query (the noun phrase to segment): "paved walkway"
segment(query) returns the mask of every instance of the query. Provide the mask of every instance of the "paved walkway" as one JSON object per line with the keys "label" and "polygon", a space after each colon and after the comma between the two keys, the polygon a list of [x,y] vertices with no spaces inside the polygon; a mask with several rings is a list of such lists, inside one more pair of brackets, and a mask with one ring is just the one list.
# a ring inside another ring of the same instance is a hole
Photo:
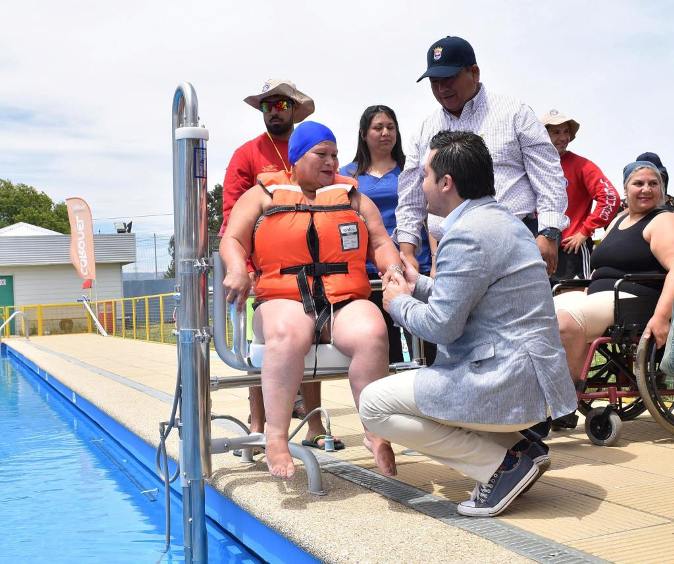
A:
{"label": "paved walkway", "polygon": [[[674,478],[674,438],[645,415],[624,425],[622,437],[616,447],[593,447],[582,431],[582,421],[578,431],[556,434],[551,441],[552,469],[504,515],[488,521],[456,517],[453,503],[466,498],[474,485],[469,480],[425,457],[405,455],[398,446],[399,481],[376,478],[376,474],[358,469],[374,469],[372,458],[362,445],[362,432],[347,381],[323,382],[323,405],[329,409],[334,433],[345,441],[347,449],[320,457],[329,471],[350,481],[326,473],[327,496],[320,499],[305,493],[303,471],[288,484],[268,477],[262,457],[254,466],[242,465],[230,455],[215,456],[212,483],[247,510],[325,562],[524,562],[526,557],[549,562],[601,560],[638,563],[674,561],[671,552],[674,529],[674,501],[664,494]],[[175,382],[175,350],[174,346],[87,335],[17,339],[6,342],[155,445],[157,422],[167,418]],[[233,415],[245,420],[247,413],[247,389],[220,390],[212,394],[213,413]],[[212,355],[211,376],[223,376],[235,373]],[[400,504],[356,484],[394,496],[405,503]],[[169,446],[174,457],[177,451],[175,439]],[[335,459],[347,464],[334,465]]]}

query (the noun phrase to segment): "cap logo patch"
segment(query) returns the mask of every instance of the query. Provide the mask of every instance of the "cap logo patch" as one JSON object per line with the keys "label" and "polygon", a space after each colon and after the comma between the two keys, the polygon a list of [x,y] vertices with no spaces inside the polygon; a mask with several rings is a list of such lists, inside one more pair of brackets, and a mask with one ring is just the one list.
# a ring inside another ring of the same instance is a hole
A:
{"label": "cap logo patch", "polygon": [[554,116],[558,115],[559,113],[559,111],[555,109],[551,109],[553,110],[550,110],[549,115]]}
{"label": "cap logo patch", "polygon": [[266,82],[263,86],[262,91],[263,93],[268,91],[270,89],[270,85],[271,86],[269,82]]}
{"label": "cap logo patch", "polygon": [[433,57],[434,61],[438,61],[441,57],[443,48],[441,47],[443,46],[437,46],[439,47],[435,47],[433,51]]}

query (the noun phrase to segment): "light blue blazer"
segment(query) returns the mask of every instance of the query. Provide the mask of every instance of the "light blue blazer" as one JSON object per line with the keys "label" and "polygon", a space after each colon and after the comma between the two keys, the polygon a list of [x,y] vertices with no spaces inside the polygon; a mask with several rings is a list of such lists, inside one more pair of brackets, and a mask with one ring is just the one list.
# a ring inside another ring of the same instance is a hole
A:
{"label": "light blue blazer", "polygon": [[434,365],[415,371],[415,397],[418,408],[426,415],[445,420],[489,424],[513,424],[545,420],[548,405],[554,419],[576,410],[577,401],[561,342],[545,265],[532,235],[523,223],[490,196],[470,201],[439,242],[435,280],[421,275],[413,296],[398,296],[391,303],[391,317],[412,333],[439,345]]}

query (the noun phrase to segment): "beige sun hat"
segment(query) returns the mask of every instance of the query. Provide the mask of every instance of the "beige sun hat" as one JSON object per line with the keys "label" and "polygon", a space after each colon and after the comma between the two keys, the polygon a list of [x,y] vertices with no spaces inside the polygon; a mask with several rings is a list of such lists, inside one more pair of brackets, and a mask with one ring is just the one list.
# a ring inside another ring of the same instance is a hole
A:
{"label": "beige sun hat", "polygon": [[260,104],[265,98],[273,96],[285,96],[291,99],[295,104],[295,109],[293,117],[294,123],[299,123],[315,111],[315,107],[313,99],[298,90],[293,82],[285,79],[268,79],[264,84],[260,94],[248,96],[243,101],[256,109],[260,110]]}
{"label": "beige sun hat", "polygon": [[557,110],[555,109],[551,109],[539,119],[545,126],[552,125],[560,125],[568,122],[570,131],[570,141],[574,140],[579,129],[580,125],[576,120],[566,116]]}

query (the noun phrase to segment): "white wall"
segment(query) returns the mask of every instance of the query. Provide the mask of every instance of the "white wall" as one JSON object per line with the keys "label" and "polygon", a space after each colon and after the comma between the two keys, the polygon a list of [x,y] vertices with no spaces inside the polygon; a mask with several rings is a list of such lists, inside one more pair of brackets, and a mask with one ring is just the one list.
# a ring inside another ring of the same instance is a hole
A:
{"label": "white wall", "polygon": [[[36,266],[0,266],[0,275],[13,275],[14,299],[15,305],[41,304],[75,302],[82,294],[89,295],[89,290],[82,290],[83,280],[77,275],[72,265],[40,265]],[[121,267],[120,263],[108,264],[100,264],[96,265],[97,279],[95,283],[95,291],[91,295],[92,299],[102,299],[119,298],[123,297]]]}

